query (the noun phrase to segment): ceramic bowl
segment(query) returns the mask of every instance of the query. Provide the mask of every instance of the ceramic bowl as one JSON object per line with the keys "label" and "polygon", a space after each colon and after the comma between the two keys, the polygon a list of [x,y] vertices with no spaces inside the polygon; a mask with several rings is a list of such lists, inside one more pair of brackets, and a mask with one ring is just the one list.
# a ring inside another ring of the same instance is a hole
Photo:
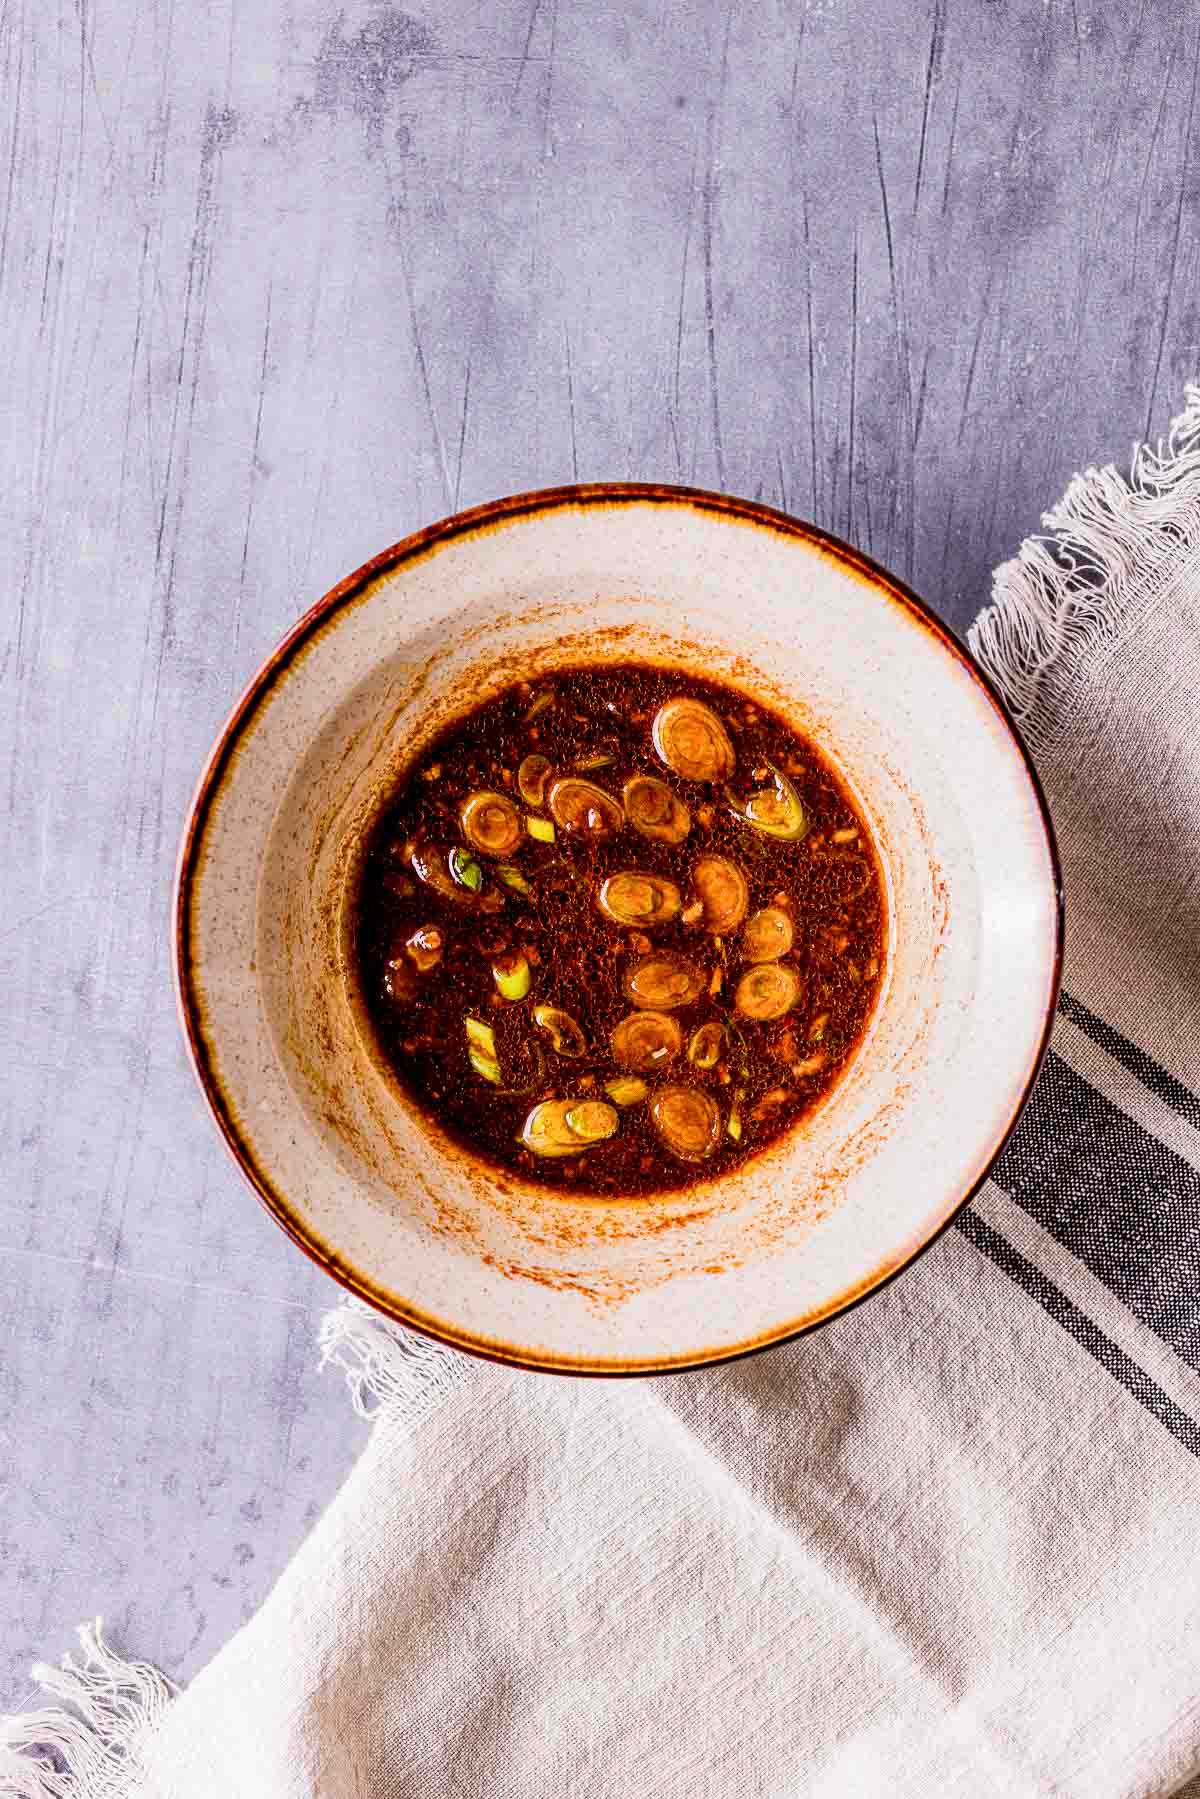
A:
{"label": "ceramic bowl", "polygon": [[[281,1226],[331,1275],[384,1312],[449,1344],[529,1368],[612,1374],[690,1367],[762,1348],[823,1322],[876,1289],[934,1239],[983,1180],[1032,1085],[1055,1009],[1061,946],[1061,894],[1052,831],[1034,774],[994,692],[953,637],[894,578],[818,530],[755,504],[687,490],[617,485],[533,493],[466,513],[395,545],[347,579],[303,618],[257,675],[223,730],[199,785],[179,862],[177,972],[182,1021],[206,1100],[241,1169]],[[364,833],[406,766],[452,717],[515,678],[604,657],[637,658],[726,678],[789,716],[840,768],[877,840],[887,886],[889,942],[885,981],[868,1034],[837,1085],[793,1134],[721,1180],[670,1197],[614,1203],[549,1193],[483,1167],[421,1119],[386,1072],[364,1017],[349,953],[352,904]]]}

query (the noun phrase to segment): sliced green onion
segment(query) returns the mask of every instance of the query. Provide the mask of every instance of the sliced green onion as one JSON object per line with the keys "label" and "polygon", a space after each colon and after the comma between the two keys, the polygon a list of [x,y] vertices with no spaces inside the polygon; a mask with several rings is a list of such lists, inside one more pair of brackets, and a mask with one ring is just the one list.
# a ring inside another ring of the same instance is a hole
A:
{"label": "sliced green onion", "polygon": [[559,1008],[543,1004],[533,1007],[533,1017],[536,1025],[549,1035],[555,1052],[561,1056],[572,1057],[582,1056],[586,1050],[586,1040],[580,1027],[571,1015]]}
{"label": "sliced green onion", "polygon": [[619,1121],[617,1112],[605,1101],[557,1099],[540,1102],[527,1115],[518,1141],[535,1156],[551,1158],[578,1155],[590,1145],[606,1140],[616,1132]]}
{"label": "sliced green onion", "polygon": [[617,1116],[605,1102],[591,1100],[579,1103],[565,1113],[565,1123],[574,1134],[585,1142],[601,1141],[613,1135],[617,1128]]}
{"label": "sliced green onion", "polygon": [[598,752],[577,759],[572,766],[581,772],[588,772],[611,766],[616,758],[608,752]]}
{"label": "sliced green onion", "polygon": [[539,807],[543,804],[546,784],[552,772],[552,765],[547,757],[539,753],[532,753],[522,759],[517,770],[516,781],[521,798],[530,806]]}
{"label": "sliced green onion", "polygon": [[552,689],[544,688],[535,693],[525,715],[525,724],[530,723],[555,703],[555,695]]}
{"label": "sliced green onion", "polygon": [[529,994],[531,982],[531,971],[529,961],[523,953],[517,952],[497,959],[492,966],[493,979],[500,994],[507,1000],[515,1002],[522,1000]]}
{"label": "sliced green onion", "polygon": [[519,869],[511,865],[504,864],[497,867],[495,871],[498,878],[504,886],[522,895],[527,896],[531,894],[532,888]]}
{"label": "sliced green onion", "polygon": [[461,848],[456,846],[449,852],[448,863],[451,874],[456,882],[474,892],[478,893],[481,889],[483,881],[483,873],[480,864]]}
{"label": "sliced green onion", "polygon": [[537,841],[549,843],[555,841],[556,834],[555,827],[552,821],[534,816],[527,816],[525,821],[528,834]]}
{"label": "sliced green onion", "polygon": [[618,1076],[605,1083],[604,1090],[617,1106],[626,1107],[639,1103],[646,1098],[648,1091],[647,1083],[639,1078],[632,1076]]}
{"label": "sliced green onion", "polygon": [[699,1069],[710,1069],[715,1067],[720,1058],[724,1045],[724,1029],[718,1021],[710,1021],[697,1028],[690,1041],[688,1049],[688,1060]]}
{"label": "sliced green onion", "polygon": [[493,1028],[483,1021],[468,1015],[465,1019],[465,1027],[469,1049],[476,1050],[491,1061],[497,1061],[498,1055]]}
{"label": "sliced green onion", "polygon": [[726,787],[725,792],[726,802],[734,815],[761,833],[785,841],[797,842],[807,834],[809,822],[802,803],[792,783],[769,762],[766,767],[771,779],[770,787],[757,790],[742,802]]}
{"label": "sliced green onion", "polygon": [[741,1112],[741,1103],[744,1096],[744,1090],[738,1089],[735,1093],[726,1126],[727,1135],[735,1141],[740,1141],[743,1133],[743,1128]]}
{"label": "sliced green onion", "polygon": [[501,1071],[498,1063],[473,1048],[469,1050],[470,1063],[475,1072],[491,1084],[499,1086],[501,1078]]}

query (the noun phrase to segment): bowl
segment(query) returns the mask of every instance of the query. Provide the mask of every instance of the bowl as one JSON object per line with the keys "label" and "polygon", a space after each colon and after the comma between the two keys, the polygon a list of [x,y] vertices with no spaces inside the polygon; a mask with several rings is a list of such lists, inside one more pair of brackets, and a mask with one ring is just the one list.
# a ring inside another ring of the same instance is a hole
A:
{"label": "bowl", "polygon": [[[198,786],[179,859],[176,970],[182,1023],[205,1100],[238,1165],[278,1223],[324,1270],[381,1311],[452,1346],[527,1368],[610,1375],[694,1367],[764,1348],[822,1323],[878,1289],[934,1239],[982,1183],[1033,1084],[1055,1012],[1062,946],[1061,886],[1052,828],[1033,770],[995,691],[952,635],[891,575],[814,527],[750,502],[691,490],[619,484],[520,495],[459,515],[399,543],[356,571],[307,613],[258,672],[222,731]],[[515,679],[599,658],[639,658],[732,681],[813,736],[844,776],[877,842],[887,893],[890,945],[873,1022],[839,1082],[795,1131],[726,1177],[664,1197],[610,1203],[548,1191],[488,1168],[423,1120],[388,1073],[367,1023],[350,956],[355,892],[365,833],[402,772],[449,720]]]}

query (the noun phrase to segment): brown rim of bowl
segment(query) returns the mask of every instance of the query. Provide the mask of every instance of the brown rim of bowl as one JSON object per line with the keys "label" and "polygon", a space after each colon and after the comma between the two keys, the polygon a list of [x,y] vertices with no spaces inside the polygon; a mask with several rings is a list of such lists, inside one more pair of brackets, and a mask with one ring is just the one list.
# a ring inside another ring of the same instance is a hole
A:
{"label": "brown rim of bowl", "polygon": [[[623,482],[562,486],[513,495],[464,511],[415,533],[379,553],[338,584],[302,616],[262,664],[230,712],[205,763],[190,806],[177,864],[174,916],[174,976],[180,1020],[194,1074],[225,1145],[259,1201],[305,1254],[344,1288],[396,1322],[448,1346],[492,1362],[533,1371],[604,1377],[673,1373],[738,1360],[801,1337],[853,1309],[905,1271],[947,1231],[986,1182],[1029,1097],[1048,1049],[1062,981],[1065,922],[1062,870],[1053,824],[1038,772],[998,690],[967,649],[916,594],[882,566],[826,531],[766,505],[706,490],[645,483]],[[201,836],[237,743],[262,698],[285,673],[292,657],[318,627],[380,575],[463,536],[486,531],[515,518],[566,507],[635,503],[686,505],[816,545],[866,582],[898,601],[969,675],[1000,718],[1025,770],[1038,810],[1054,883],[1055,939],[1052,975],[1039,1043],[1015,1106],[977,1175],[940,1223],[894,1266],[883,1266],[813,1315],[713,1353],[654,1358],[642,1363],[541,1356],[489,1339],[476,1339],[452,1325],[401,1306],[310,1236],[262,1171],[233,1120],[205,1040],[190,955],[190,909]]]}

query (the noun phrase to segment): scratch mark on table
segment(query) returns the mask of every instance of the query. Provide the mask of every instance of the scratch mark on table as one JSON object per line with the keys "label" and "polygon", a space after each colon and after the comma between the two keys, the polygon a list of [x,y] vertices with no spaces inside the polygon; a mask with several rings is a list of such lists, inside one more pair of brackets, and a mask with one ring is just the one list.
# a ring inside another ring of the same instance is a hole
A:
{"label": "scratch mark on table", "polygon": [[0,1256],[55,1264],[78,1269],[90,1276],[94,1275],[108,1280],[118,1278],[132,1282],[162,1285],[211,1297],[243,1300],[255,1304],[263,1303],[296,1312],[324,1313],[330,1300],[336,1302],[336,1291],[331,1284],[328,1298],[314,1303],[292,1299],[251,1288],[243,1289],[191,1278],[120,1266],[116,1263],[86,1256],[72,1256],[11,1243],[0,1243]]}
{"label": "scratch mark on table", "polygon": [[920,380],[914,408],[912,442],[914,450],[919,439],[924,415],[927,381],[931,350],[927,344],[923,354]]}
{"label": "scratch mark on table", "polygon": [[894,298],[896,290],[896,269],[893,237],[880,139],[877,115],[873,115],[872,125],[876,167],[880,191],[890,283]]}
{"label": "scratch mark on table", "polygon": [[1197,35],[1188,107],[1182,138],[1178,192],[1169,256],[1169,276],[1163,288],[1163,301],[1158,341],[1142,436],[1144,440],[1149,440],[1160,375],[1178,261],[1179,246],[1185,201],[1190,193],[1187,177],[1191,156],[1192,134],[1200,69],[1200,34]]}
{"label": "scratch mark on table", "polygon": [[[877,113],[873,117],[874,147],[884,226],[901,398],[901,437],[907,452],[904,463],[903,574],[911,580],[915,550],[915,430],[909,343],[904,304],[897,264]],[[892,490],[893,521],[899,498],[899,483],[897,479]]]}
{"label": "scratch mark on table", "polygon": [[251,534],[254,503],[257,488],[265,392],[269,357],[273,282],[268,280],[265,304],[264,324],[254,430],[251,449],[247,482],[247,502],[237,594],[235,599],[233,639],[233,661],[236,669],[240,642],[249,544]]}
{"label": "scratch mark on table", "polygon": [[946,149],[940,217],[945,217],[949,207],[950,186],[956,140],[962,77],[961,66],[956,75],[955,89]]}
{"label": "scratch mark on table", "polygon": [[[180,477],[175,483],[175,506],[171,545],[162,592],[162,620],[152,694],[151,717],[156,717],[163,669],[173,622],[174,590],[180,526],[187,495],[187,477],[200,371],[200,356],[206,327],[212,257],[211,230],[214,208],[214,192],[221,151],[232,134],[232,122],[209,103],[205,116],[183,316],[155,552],[155,575],[161,570],[168,507],[170,503],[185,365],[190,348],[192,363]],[[194,339],[191,335],[194,294],[198,311]]]}
{"label": "scratch mark on table", "polygon": [[63,908],[81,904],[93,904],[97,897],[96,892],[61,894],[43,907],[13,923],[0,932],[0,942],[12,937],[24,934],[31,925]]}
{"label": "scratch mark on table", "polygon": [[928,126],[934,89],[939,71],[944,33],[943,0],[935,0],[929,52],[925,75],[925,83],[912,208],[914,216],[919,206],[925,162]]}
{"label": "scratch mark on table", "polygon": [[974,333],[963,396],[957,438],[958,445],[962,444],[966,428],[981,342],[989,321],[990,300],[995,277],[995,265],[991,264],[988,269],[984,290]]}
{"label": "scratch mark on table", "polygon": [[1160,138],[1165,111],[1168,101],[1174,68],[1183,33],[1182,28],[1173,41],[1166,69],[1161,84],[1159,97],[1142,172],[1135,210],[1132,249],[1132,271],[1135,275],[1139,272],[1138,253],[1145,196],[1151,168]]}
{"label": "scratch mark on table", "polygon": [[853,246],[851,292],[851,313],[847,482],[847,537],[854,542],[855,437],[856,433],[858,344],[859,338],[859,235],[856,227]]}
{"label": "scratch mark on table", "polygon": [[812,269],[808,201],[806,190],[802,195],[803,240],[805,255],[805,303],[806,307],[808,398],[811,482],[811,500],[814,516],[821,517],[821,496],[818,489],[817,428],[817,410]]}
{"label": "scratch mark on table", "polygon": [[454,489],[453,509],[456,513],[459,509],[462,473],[468,418],[471,374],[471,360],[468,352],[466,363]]}
{"label": "scratch mark on table", "polygon": [[677,422],[682,407],[681,386],[682,347],[690,240],[693,216],[699,153],[698,143],[693,146],[691,173],[688,188],[688,202],[685,217],[679,283],[674,352],[672,426],[678,471],[682,477],[683,469]]}
{"label": "scratch mark on table", "polygon": [[541,139],[541,159],[545,161],[548,151],[551,102],[555,65],[558,19],[558,0],[551,0],[550,37],[546,69],[544,78],[541,114],[542,118]]}
{"label": "scratch mark on table", "polygon": [[573,481],[578,482],[579,472],[572,362],[569,327],[564,323],[563,330],[570,428]]}
{"label": "scratch mark on table", "polygon": [[401,214],[395,218],[398,253],[408,306],[411,337],[426,410],[442,480],[443,492],[447,508],[452,510],[453,487],[450,479],[447,458],[434,404],[403,226],[404,222]]}
{"label": "scratch mark on table", "polygon": [[[13,216],[13,197],[20,141],[20,124],[22,117],[22,97],[26,38],[24,10],[22,5],[21,17],[13,28],[17,41],[17,67],[9,112],[10,122],[10,138],[5,203],[0,228],[0,287],[2,287],[7,265],[10,222]],[[6,24],[9,16],[6,10],[5,19]]]}
{"label": "scratch mark on table", "polygon": [[721,114],[728,74],[728,56],[734,9],[731,3],[726,15],[717,92],[709,111],[707,152],[703,192],[702,240],[703,244],[705,313],[709,374],[711,422],[718,486],[725,486],[725,460],[721,426],[713,271],[714,259],[715,212],[717,185],[717,152],[719,143]]}
{"label": "scratch mark on table", "polygon": [[534,32],[543,0],[533,0],[524,43],[519,62],[510,102],[510,112],[516,108],[525,71],[531,59],[530,54]]}

